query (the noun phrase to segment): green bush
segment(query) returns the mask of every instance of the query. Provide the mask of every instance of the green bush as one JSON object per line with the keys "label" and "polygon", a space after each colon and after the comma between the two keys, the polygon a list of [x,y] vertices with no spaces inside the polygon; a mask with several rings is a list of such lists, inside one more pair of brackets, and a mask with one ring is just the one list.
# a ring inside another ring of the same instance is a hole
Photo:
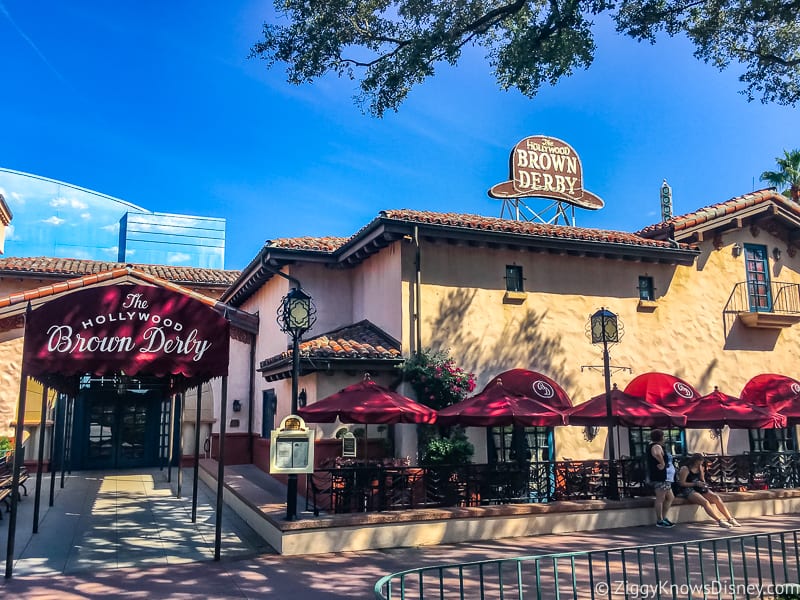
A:
{"label": "green bush", "polygon": [[459,426],[449,428],[449,434],[441,431],[435,431],[436,428],[427,428],[427,435],[420,436],[421,447],[420,460],[421,464],[433,466],[438,465],[459,465],[468,464],[474,454],[474,447],[468,440],[463,428]]}
{"label": "green bush", "polygon": [[0,436],[0,455],[4,454],[8,452],[12,451],[12,446],[10,438],[5,436]]}

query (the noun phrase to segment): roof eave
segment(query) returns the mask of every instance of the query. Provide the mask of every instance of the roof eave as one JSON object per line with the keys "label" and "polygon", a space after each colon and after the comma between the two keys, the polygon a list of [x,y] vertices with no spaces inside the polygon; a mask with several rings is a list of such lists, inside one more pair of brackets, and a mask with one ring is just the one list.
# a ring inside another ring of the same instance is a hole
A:
{"label": "roof eave", "polygon": [[[300,374],[304,375],[319,372],[340,372],[345,371],[360,372],[367,370],[375,372],[382,371],[394,371],[405,359],[401,357],[395,358],[355,358],[351,357],[345,358],[331,358],[308,357],[300,356]],[[257,369],[265,380],[270,382],[292,377],[292,363],[291,356]]]}

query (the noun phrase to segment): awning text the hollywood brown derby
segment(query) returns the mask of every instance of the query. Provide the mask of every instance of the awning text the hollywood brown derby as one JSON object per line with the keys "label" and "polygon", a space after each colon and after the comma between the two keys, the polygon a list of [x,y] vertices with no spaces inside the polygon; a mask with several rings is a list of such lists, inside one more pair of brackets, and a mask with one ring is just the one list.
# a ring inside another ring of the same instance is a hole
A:
{"label": "awning text the hollywood brown derby", "polygon": [[77,292],[49,302],[31,313],[26,324],[25,359],[26,372],[34,378],[56,373],[63,376],[89,373],[95,375],[113,374],[165,376],[180,375],[188,379],[207,379],[228,373],[229,329],[227,320],[211,308],[198,300],[171,290],[149,286],[121,285],[97,287]]}

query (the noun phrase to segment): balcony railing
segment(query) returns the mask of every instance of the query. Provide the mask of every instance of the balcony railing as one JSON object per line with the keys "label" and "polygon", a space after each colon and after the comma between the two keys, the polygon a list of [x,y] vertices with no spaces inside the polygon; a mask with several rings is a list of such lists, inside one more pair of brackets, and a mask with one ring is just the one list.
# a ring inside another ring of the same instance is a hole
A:
{"label": "balcony railing", "polygon": [[[608,497],[609,460],[589,460],[585,461],[549,461],[526,464],[511,463],[424,467],[401,467],[378,465],[352,466],[317,471],[308,478],[307,509],[315,512],[340,513],[400,510],[423,508],[548,502],[562,500],[601,499]],[[710,456],[706,458],[706,480],[714,489],[722,491],[738,491],[800,487],[800,452],[768,452],[729,456]],[[625,498],[652,495],[652,490],[646,481],[644,462],[641,458],[617,460],[619,496]]]}
{"label": "balcony railing", "polygon": [[753,282],[738,282],[733,289],[724,310],[724,314],[738,317],[746,326],[755,327],[779,328],[790,326],[800,321],[800,284],[785,282],[773,281],[768,284],[758,285]]}

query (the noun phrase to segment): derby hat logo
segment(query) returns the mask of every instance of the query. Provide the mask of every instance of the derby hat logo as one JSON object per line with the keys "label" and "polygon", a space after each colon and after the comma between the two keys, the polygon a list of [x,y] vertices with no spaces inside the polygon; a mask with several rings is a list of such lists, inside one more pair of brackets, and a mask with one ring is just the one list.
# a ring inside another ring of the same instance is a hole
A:
{"label": "derby hat logo", "polygon": [[498,199],[533,197],[538,198],[549,198],[566,202],[585,209],[594,210],[603,208],[604,204],[602,199],[583,188],[582,167],[579,157],[573,148],[562,140],[545,136],[529,136],[515,145],[510,157],[510,180],[494,185],[488,192],[489,196]]}
{"label": "derby hat logo", "polygon": [[800,383],[796,382],[793,382],[790,387],[792,393],[796,394],[800,394]]}
{"label": "derby hat logo", "polygon": [[555,392],[552,386],[546,382],[542,380],[537,380],[532,384],[532,388],[534,392],[539,396],[543,398],[551,398],[555,396]]}
{"label": "derby hat logo", "polygon": [[691,388],[687,385],[681,382],[675,382],[673,386],[676,393],[683,398],[690,399],[694,397],[694,394]]}

